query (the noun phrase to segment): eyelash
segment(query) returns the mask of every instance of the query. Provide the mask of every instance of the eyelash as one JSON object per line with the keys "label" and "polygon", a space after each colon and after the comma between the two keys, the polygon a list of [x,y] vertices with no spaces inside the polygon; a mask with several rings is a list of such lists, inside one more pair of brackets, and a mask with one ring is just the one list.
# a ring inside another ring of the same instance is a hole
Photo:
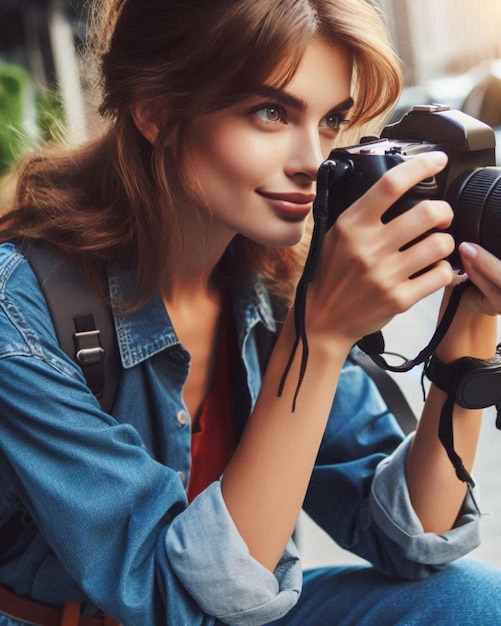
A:
{"label": "eyelash", "polygon": [[[262,105],[260,105],[252,109],[250,113],[258,117],[262,121],[267,124],[283,123],[287,123],[288,121],[286,108],[279,104],[273,103]],[[344,112],[340,111],[332,111],[324,117],[319,125],[322,128],[327,128],[333,131],[338,131],[342,126],[347,124],[350,121]],[[266,119],[258,114],[264,111],[269,111],[271,110],[276,111],[279,119],[271,120]],[[322,124],[323,121],[335,117],[336,119],[336,126],[330,126]]]}

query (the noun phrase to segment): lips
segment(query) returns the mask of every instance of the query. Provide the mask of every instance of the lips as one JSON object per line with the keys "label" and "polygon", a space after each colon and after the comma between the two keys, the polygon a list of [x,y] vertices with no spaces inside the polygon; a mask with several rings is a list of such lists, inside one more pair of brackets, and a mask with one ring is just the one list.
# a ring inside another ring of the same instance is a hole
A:
{"label": "lips", "polygon": [[264,198],[277,214],[284,218],[294,220],[302,220],[310,213],[315,196],[314,194],[288,193],[277,193],[258,191],[258,194]]}

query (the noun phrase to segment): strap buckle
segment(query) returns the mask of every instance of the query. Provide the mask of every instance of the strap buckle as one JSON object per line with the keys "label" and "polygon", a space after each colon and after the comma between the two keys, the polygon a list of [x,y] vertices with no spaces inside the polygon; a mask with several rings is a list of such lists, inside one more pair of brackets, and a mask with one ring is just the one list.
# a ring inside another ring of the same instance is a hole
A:
{"label": "strap buckle", "polygon": [[77,332],[74,334],[76,345],[76,357],[79,363],[84,366],[87,366],[102,362],[104,358],[104,350],[100,342],[100,330],[96,329],[87,331]]}

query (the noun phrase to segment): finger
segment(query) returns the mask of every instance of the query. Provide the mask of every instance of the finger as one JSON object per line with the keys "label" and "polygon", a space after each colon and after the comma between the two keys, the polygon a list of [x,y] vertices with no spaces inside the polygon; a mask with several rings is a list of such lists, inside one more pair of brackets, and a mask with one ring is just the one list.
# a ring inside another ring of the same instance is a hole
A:
{"label": "finger", "polygon": [[501,314],[501,261],[478,245],[469,243],[463,243],[459,246],[459,250],[464,268],[468,276],[478,289],[483,296],[484,302],[484,312],[491,314]]}
{"label": "finger", "polygon": [[402,310],[406,310],[424,298],[449,285],[452,279],[453,273],[451,266],[447,261],[440,260],[426,271],[402,283],[400,290],[402,302],[405,306]]}
{"label": "finger", "polygon": [[[401,250],[399,261],[406,276],[414,276],[425,269],[450,256],[454,249],[454,239],[450,234],[441,232],[433,232],[411,246]],[[450,268],[450,280],[452,280],[452,268]]]}
{"label": "finger", "polygon": [[[386,227],[390,230],[395,231],[396,235],[401,242],[400,247],[406,246],[423,236],[424,234],[434,230],[443,230],[450,226],[454,215],[452,209],[448,203],[440,200],[426,200],[417,204],[413,207],[399,216],[387,223]],[[452,254],[452,250],[447,254]]]}
{"label": "finger", "polygon": [[388,170],[355,205],[364,206],[368,204],[371,208],[370,215],[380,220],[385,211],[399,199],[402,195],[420,182],[437,174],[444,168],[447,162],[447,157],[445,153],[437,151],[433,151],[413,157]]}
{"label": "finger", "polygon": [[475,272],[475,274],[486,279],[501,289],[501,261],[493,255],[480,246],[469,242],[462,242],[458,249],[464,266],[468,273]]}

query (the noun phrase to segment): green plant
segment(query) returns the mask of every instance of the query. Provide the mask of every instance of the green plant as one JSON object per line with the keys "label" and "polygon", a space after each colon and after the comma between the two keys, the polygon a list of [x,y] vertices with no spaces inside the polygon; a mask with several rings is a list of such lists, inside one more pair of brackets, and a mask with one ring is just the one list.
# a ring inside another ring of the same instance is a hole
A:
{"label": "green plant", "polygon": [[60,97],[56,92],[45,89],[37,89],[34,85],[30,75],[24,68],[14,64],[0,63],[0,175],[6,173],[20,156],[27,151],[34,148],[42,142],[52,138],[55,129],[64,122],[63,110]]}

